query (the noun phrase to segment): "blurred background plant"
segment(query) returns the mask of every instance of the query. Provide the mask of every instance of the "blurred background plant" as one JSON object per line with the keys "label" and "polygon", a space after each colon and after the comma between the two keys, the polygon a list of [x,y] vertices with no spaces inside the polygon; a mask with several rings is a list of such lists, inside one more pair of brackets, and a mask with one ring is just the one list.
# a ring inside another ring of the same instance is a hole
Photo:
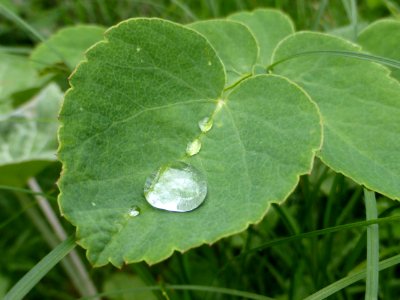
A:
{"label": "blurred background plant", "polygon": [[[79,1],[13,0],[0,0],[0,235],[0,297],[68,234],[73,234],[74,228],[60,217],[56,200],[58,192],[56,184],[61,168],[55,157],[57,123],[56,116],[63,94],[68,87],[67,79],[86,48],[101,38],[104,29],[130,17],[159,17],[182,23],[204,19],[224,17],[234,12],[264,7],[280,9],[292,17],[297,30],[314,30],[332,33],[352,40],[353,34],[372,22],[382,18],[400,19],[400,3],[393,0],[338,1],[272,0],[186,0],[83,0]],[[365,220],[362,188],[340,174],[334,173],[317,160],[311,176],[302,177],[298,188],[282,206],[274,205],[262,222],[237,235],[222,240],[211,246],[206,245],[182,254],[176,253],[166,261],[150,267],[143,263],[128,265],[118,271],[111,266],[93,269],[87,263],[81,248],[53,270],[29,293],[28,299],[74,299],[96,291],[111,299],[241,299],[241,296],[229,296],[218,293],[216,286],[252,292],[280,299],[300,299],[364,267],[366,263],[366,227],[354,226],[336,233],[290,240],[274,245],[267,243],[282,238],[320,229]],[[394,222],[380,226],[380,257],[384,258],[400,252],[400,226]],[[380,295],[383,299],[396,299],[400,293],[399,267],[381,272]],[[365,282],[359,282],[335,294],[331,299],[359,299],[365,293]],[[399,214],[399,203],[378,195],[379,218]],[[209,285],[207,292],[170,289],[170,285]],[[59,29],[80,24],[91,24],[99,26],[82,26],[75,32],[71,31],[54,36]],[[151,292],[148,286],[159,286],[158,290]],[[64,40],[64,48],[56,46]],[[81,37],[71,42],[72,36]],[[51,46],[40,46],[44,42]]]}

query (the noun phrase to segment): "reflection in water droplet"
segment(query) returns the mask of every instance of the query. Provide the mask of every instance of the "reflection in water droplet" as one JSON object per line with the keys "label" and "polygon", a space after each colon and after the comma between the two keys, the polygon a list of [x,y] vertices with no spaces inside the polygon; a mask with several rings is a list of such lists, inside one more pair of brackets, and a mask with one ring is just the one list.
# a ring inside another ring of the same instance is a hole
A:
{"label": "reflection in water droplet", "polygon": [[204,133],[208,132],[212,127],[213,125],[213,120],[208,117],[206,117],[199,121],[198,125],[201,131]]}
{"label": "reflection in water droplet", "polygon": [[195,139],[194,141],[188,143],[187,146],[186,151],[187,155],[192,156],[196,154],[200,151],[201,147],[201,143],[199,139]]}
{"label": "reflection in water droplet", "polygon": [[144,194],[150,205],[157,208],[170,211],[185,212],[193,210],[200,206],[204,200],[207,194],[207,184],[205,176],[196,168],[183,162],[176,162],[160,168],[146,179],[144,190]]}
{"label": "reflection in water droplet", "polygon": [[128,213],[129,216],[131,217],[135,217],[139,215],[140,213],[140,208],[137,206],[132,206]]}

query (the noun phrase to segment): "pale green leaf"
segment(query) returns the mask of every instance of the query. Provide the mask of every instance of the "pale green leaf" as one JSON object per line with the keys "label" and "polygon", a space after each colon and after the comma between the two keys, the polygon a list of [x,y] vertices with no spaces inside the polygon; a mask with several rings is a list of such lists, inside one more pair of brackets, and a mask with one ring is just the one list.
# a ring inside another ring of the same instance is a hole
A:
{"label": "pale green leaf", "polygon": [[271,9],[258,9],[251,12],[240,12],[229,16],[228,18],[242,23],[249,27],[260,47],[259,63],[265,66],[269,65],[271,62],[272,53],[277,44],[284,38],[294,32],[294,25],[290,18],[285,14],[280,11]]}
{"label": "pale green leaf", "polygon": [[193,23],[187,26],[194,29],[204,35],[214,48],[224,64],[227,77],[227,85],[230,85],[244,76],[251,74],[253,66],[256,64],[259,50],[254,37],[247,27],[237,22],[226,20],[210,20]]}
{"label": "pale green leaf", "polygon": [[[392,20],[380,20],[368,26],[365,30],[361,32],[358,38],[358,42],[362,47],[366,51],[372,54],[393,59],[399,61],[400,61],[400,21]],[[400,80],[400,69],[392,69],[392,76]]]}
{"label": "pale green leaf", "polygon": [[12,100],[11,98],[13,94],[29,89],[36,88],[42,84],[44,80],[40,78],[35,70],[26,57],[2,53],[0,53],[0,115],[6,112],[12,105]]}
{"label": "pale green leaf", "polygon": [[13,111],[0,117],[0,183],[4,185],[13,185],[24,184],[29,177],[34,175],[44,167],[50,163],[56,161],[56,150],[57,146],[56,137],[56,133],[58,125],[57,120],[57,115],[61,103],[62,93],[58,86],[54,84],[50,84],[31,100],[16,110]]}
{"label": "pale green leaf", "polygon": [[104,284],[103,294],[107,296],[107,299],[118,300],[129,300],[133,299],[138,300],[152,300],[157,299],[151,290],[146,290],[146,285],[138,276],[132,275],[125,273],[116,273],[107,278]]}
{"label": "pale green leaf", "polygon": [[[320,108],[324,127],[324,143],[319,156],[331,168],[348,176],[355,181],[392,198],[400,199],[400,141],[399,137],[400,127],[400,83],[389,77],[389,70],[382,66],[375,63],[354,58],[323,53],[314,54],[297,56],[276,65],[274,69],[275,73],[286,76],[303,87]],[[274,57],[274,63],[303,52],[312,51],[353,51],[357,53],[360,49],[355,45],[339,38],[323,34],[306,32],[296,34],[283,41],[276,50]]]}
{"label": "pale green leaf", "polygon": [[[262,220],[271,202],[284,201],[298,183],[299,176],[310,171],[314,153],[321,144],[321,128],[318,110],[305,93],[296,85],[281,77],[269,75],[260,75],[238,84],[229,94],[223,93],[225,74],[220,59],[205,38],[193,30],[170,22],[157,19],[133,19],[121,23],[106,33],[107,41],[96,45],[87,54],[87,62],[81,64],[71,79],[72,88],[67,94],[60,114],[61,126],[59,133],[60,145],[59,156],[63,164],[59,201],[63,215],[77,227],[79,244],[88,250],[88,258],[96,267],[110,262],[117,266],[143,260],[149,263],[156,263],[170,256],[174,250],[184,251],[204,243],[212,243],[223,237],[242,231],[250,224]],[[146,178],[159,167],[177,160],[185,161],[204,173],[208,186],[208,193],[204,203],[192,212],[174,213],[154,208],[145,201],[143,189]],[[185,154],[187,144],[197,138],[203,143],[200,152],[190,157]],[[206,134],[200,131],[197,123],[205,117],[213,119],[213,126]],[[134,217],[129,213],[133,205],[140,209],[140,214]]]}
{"label": "pale green leaf", "polygon": [[49,38],[46,42],[39,44],[34,50],[31,55],[31,59],[39,70],[50,67],[53,65],[64,63],[71,71],[84,57],[84,52],[91,46],[102,39],[105,30],[103,27],[92,25],[78,25],[71,27],[66,27],[60,30]]}

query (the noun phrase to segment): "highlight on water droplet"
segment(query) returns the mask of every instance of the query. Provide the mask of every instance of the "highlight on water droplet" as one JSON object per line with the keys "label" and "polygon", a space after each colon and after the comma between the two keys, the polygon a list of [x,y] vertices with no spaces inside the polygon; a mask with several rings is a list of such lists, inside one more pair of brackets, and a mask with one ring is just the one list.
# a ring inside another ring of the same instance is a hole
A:
{"label": "highlight on water droplet", "polygon": [[204,118],[198,122],[198,125],[201,131],[204,133],[208,132],[212,127],[213,125],[213,120],[208,117],[206,117]]}
{"label": "highlight on water droplet", "polygon": [[135,217],[139,215],[140,213],[140,208],[137,206],[132,206],[129,211],[128,214],[131,217]]}
{"label": "highlight on water droplet", "polygon": [[192,156],[198,153],[200,153],[199,152],[201,148],[201,143],[199,139],[195,139],[194,141],[188,143],[187,146],[186,151],[187,155]]}
{"label": "highlight on water droplet", "polygon": [[144,194],[147,201],[153,207],[169,211],[180,212],[186,212],[191,211],[199,207],[205,200],[207,193],[207,182],[203,173],[193,166],[183,162],[178,161],[173,163],[163,166],[149,176],[146,180],[144,188]]}

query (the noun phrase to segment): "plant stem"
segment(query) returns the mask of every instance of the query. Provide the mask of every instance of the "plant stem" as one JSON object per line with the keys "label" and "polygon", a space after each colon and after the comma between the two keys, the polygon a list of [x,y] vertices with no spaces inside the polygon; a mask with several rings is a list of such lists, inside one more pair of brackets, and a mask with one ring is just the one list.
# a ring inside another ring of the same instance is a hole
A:
{"label": "plant stem", "polygon": [[[370,300],[377,299],[378,295],[379,281],[379,224],[372,224],[367,227],[367,249],[366,286],[366,290],[365,299]],[[364,188],[365,203],[366,211],[366,220],[372,220],[377,218],[377,209],[375,195],[373,191],[370,191]]]}
{"label": "plant stem", "polygon": [[[36,193],[34,197],[35,197],[38,202],[40,208],[53,229],[57,237],[62,241],[66,239],[67,235],[56,215],[46,198],[42,196],[43,192],[35,178],[30,178],[28,181],[28,186]],[[75,276],[77,277],[84,288],[84,292],[83,296],[94,295],[98,293],[94,284],[91,280],[85,267],[83,263],[75,250],[73,250],[69,255],[69,259],[76,272]]]}
{"label": "plant stem", "polygon": [[[33,206],[26,207],[26,212],[28,216],[31,220],[35,227],[36,227],[47,244],[53,249],[57,246],[59,242],[57,238],[44,221],[39,211]],[[87,295],[86,288],[82,284],[78,276],[76,276],[76,271],[69,259],[65,258],[66,259],[61,260],[61,265],[68,276],[79,293],[83,296]],[[17,198],[21,205],[21,206],[25,207],[27,202],[29,204],[29,198],[22,194],[16,193]]]}

